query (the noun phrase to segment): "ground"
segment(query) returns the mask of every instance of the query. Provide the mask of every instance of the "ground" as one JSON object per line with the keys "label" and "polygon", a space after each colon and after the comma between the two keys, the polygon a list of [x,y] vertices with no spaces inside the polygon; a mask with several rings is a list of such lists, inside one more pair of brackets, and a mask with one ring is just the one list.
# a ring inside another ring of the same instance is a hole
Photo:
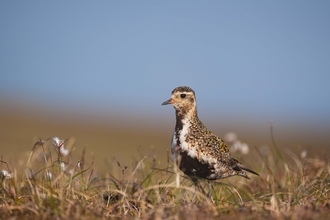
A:
{"label": "ground", "polygon": [[[211,187],[204,179],[200,182],[206,194],[197,189],[194,185],[182,172],[177,170],[169,153],[170,133],[164,137],[157,135],[147,139],[154,141],[149,145],[143,146],[124,136],[129,132],[124,130],[110,131],[122,142],[110,143],[103,141],[102,135],[106,135],[107,129],[86,124],[57,130],[52,130],[61,123],[47,123],[47,127],[43,127],[43,120],[26,119],[22,120],[17,117],[11,119],[5,118],[1,128],[4,135],[0,144],[2,149],[1,162],[0,215],[2,219],[112,219],[217,219],[221,218],[232,219],[330,219],[330,165],[326,154],[316,148],[311,147],[307,154],[295,149],[291,149],[278,143],[272,132],[269,136],[270,144],[266,151],[264,146],[250,147],[250,151],[247,155],[236,154],[235,157],[250,168],[258,172],[260,176],[250,175],[250,180],[239,177],[235,177],[211,182]],[[64,141],[65,148],[69,149],[69,155],[62,155],[60,149],[53,146],[52,139],[55,135]],[[30,134],[28,129],[22,130],[26,125],[35,124],[30,129],[40,129],[40,137]],[[112,156],[100,155],[105,154],[102,149],[114,146]],[[16,140],[15,145],[19,152],[7,148],[11,143],[3,140]],[[79,137],[94,140],[87,144],[79,143]],[[120,149],[125,149],[128,157],[116,156]],[[142,132],[134,134],[138,137],[148,136]],[[83,136],[76,135],[77,131],[85,131]],[[51,134],[47,137],[43,132],[46,131]],[[93,131],[98,134],[88,137]]]}

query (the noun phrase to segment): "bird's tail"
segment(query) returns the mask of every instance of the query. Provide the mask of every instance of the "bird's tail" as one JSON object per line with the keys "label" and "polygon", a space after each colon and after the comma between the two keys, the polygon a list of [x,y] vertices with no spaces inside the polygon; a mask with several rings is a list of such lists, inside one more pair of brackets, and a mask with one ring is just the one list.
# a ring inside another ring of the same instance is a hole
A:
{"label": "bird's tail", "polygon": [[232,159],[233,164],[233,168],[236,172],[237,170],[239,174],[240,173],[242,172],[243,175],[240,176],[242,176],[249,179],[249,178],[245,173],[244,171],[251,173],[258,176],[260,175],[256,172],[248,168],[247,168],[240,163],[240,162],[233,158]]}
{"label": "bird's tail", "polygon": [[240,169],[248,172],[254,174],[258,176],[260,176],[258,173],[250,169],[245,167],[240,164],[236,164],[238,165],[239,168],[240,166]]}

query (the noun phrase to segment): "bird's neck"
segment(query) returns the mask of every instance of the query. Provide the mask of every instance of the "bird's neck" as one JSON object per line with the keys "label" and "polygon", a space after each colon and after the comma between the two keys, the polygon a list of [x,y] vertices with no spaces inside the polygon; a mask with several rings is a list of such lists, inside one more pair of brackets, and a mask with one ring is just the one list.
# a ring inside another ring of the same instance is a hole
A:
{"label": "bird's neck", "polygon": [[191,109],[188,111],[184,111],[176,110],[176,123],[175,130],[178,131],[182,130],[184,126],[189,126],[188,124],[192,123],[196,120],[199,121],[197,114],[197,110],[195,109]]}

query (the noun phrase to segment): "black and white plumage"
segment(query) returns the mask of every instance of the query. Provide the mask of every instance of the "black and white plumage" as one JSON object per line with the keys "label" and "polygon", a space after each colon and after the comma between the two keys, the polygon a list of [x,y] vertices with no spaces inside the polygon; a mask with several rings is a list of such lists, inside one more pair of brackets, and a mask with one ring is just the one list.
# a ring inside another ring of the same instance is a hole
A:
{"label": "black and white plumage", "polygon": [[172,92],[172,95],[170,99],[162,103],[162,105],[172,104],[175,109],[176,119],[176,123],[171,145],[172,154],[179,168],[194,181],[200,178],[211,180],[221,179],[237,175],[250,179],[249,178],[245,171],[258,175],[257,173],[245,167],[235,159],[231,157],[229,150],[224,141],[207,129],[197,116],[197,109],[195,93],[192,89],[186,86],[176,87]]}

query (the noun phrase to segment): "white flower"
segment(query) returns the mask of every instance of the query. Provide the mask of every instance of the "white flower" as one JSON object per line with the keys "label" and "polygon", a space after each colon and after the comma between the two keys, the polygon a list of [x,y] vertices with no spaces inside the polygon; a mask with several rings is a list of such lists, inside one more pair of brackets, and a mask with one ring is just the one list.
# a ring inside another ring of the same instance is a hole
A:
{"label": "white flower", "polygon": [[66,166],[65,163],[62,162],[61,165],[61,170],[64,171],[66,170]]}
{"label": "white flower", "polygon": [[230,150],[233,152],[237,152],[235,151],[240,150],[241,144],[242,143],[238,140],[237,140],[231,145]]}
{"label": "white flower", "polygon": [[64,145],[64,140],[62,140],[57,137],[53,137],[52,142],[52,143],[55,148],[59,148]]}
{"label": "white flower", "polygon": [[69,154],[69,150],[65,148],[62,146],[60,149],[60,151],[61,155],[65,157],[66,156]]}
{"label": "white flower", "polygon": [[65,148],[64,147],[65,140],[62,140],[57,137],[53,137],[52,143],[55,148],[58,149],[60,154],[65,157],[66,156],[69,154],[69,150]]}
{"label": "white flower", "polygon": [[305,158],[307,155],[307,150],[303,150],[301,153],[301,158]]}
{"label": "white flower", "polygon": [[52,173],[48,171],[46,172],[46,176],[50,181],[52,178]]}
{"label": "white flower", "polygon": [[40,194],[40,198],[42,199],[46,199],[47,198],[47,194],[42,192]]}
{"label": "white flower", "polygon": [[2,170],[0,173],[0,178],[3,180],[5,180],[13,178],[14,175],[12,174],[14,173],[10,173],[6,170]]}
{"label": "white flower", "polygon": [[236,140],[230,147],[231,152],[233,153],[237,151],[239,151],[243,154],[248,154],[249,152],[249,148],[248,144],[244,143],[240,142],[242,141]]}
{"label": "white flower", "polygon": [[242,143],[240,147],[240,152],[241,150],[242,154],[248,154],[249,152],[249,148],[247,144],[246,143]]}
{"label": "white flower", "polygon": [[225,141],[231,143],[237,140],[237,136],[234,132],[231,132],[227,133],[224,137]]}

